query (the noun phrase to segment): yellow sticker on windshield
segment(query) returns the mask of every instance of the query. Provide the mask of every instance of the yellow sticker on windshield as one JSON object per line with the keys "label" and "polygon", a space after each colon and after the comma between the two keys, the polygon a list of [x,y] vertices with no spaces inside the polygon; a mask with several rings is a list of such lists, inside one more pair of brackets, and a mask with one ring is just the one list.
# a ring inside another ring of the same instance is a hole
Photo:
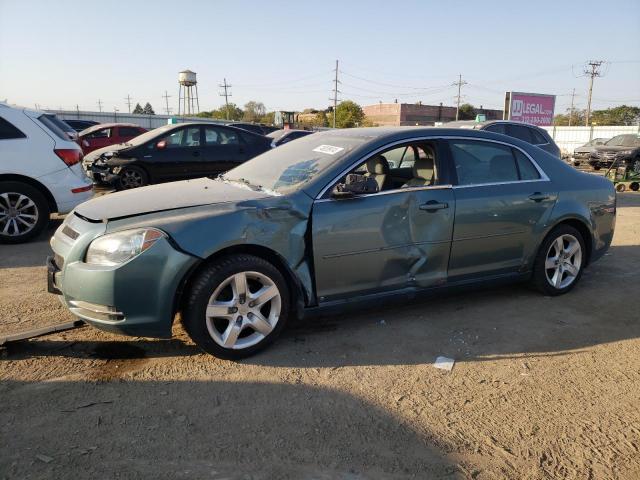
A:
{"label": "yellow sticker on windshield", "polygon": [[345,149],[343,147],[339,147],[328,145],[321,145],[313,149],[314,152],[318,152],[333,155]]}

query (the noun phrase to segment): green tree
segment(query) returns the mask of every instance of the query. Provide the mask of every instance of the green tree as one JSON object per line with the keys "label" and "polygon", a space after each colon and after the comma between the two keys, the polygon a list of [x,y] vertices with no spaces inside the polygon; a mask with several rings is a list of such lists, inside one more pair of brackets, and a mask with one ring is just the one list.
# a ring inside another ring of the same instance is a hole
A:
{"label": "green tree", "polygon": [[144,112],[143,108],[142,107],[139,103],[136,103],[136,105],[132,113],[135,114],[143,114]]}
{"label": "green tree", "polygon": [[570,109],[567,109],[565,114],[559,114],[555,115],[554,120],[554,125],[559,126],[568,126],[570,117],[571,117],[571,126],[585,126],[585,118],[586,114],[585,110],[574,109],[572,115]]}
{"label": "green tree", "polygon": [[336,119],[336,128],[351,128],[361,126],[363,126],[364,117],[364,113],[361,107],[356,103],[350,100],[346,100],[337,105],[335,112],[331,112],[327,115],[328,125],[333,127],[333,120],[334,114]]}
{"label": "green tree", "polygon": [[315,122],[313,123],[317,126],[324,127],[328,127],[329,125],[329,121],[327,115],[325,111],[321,111],[316,114]]}
{"label": "green tree", "polygon": [[476,117],[476,110],[474,106],[468,103],[460,105],[458,118],[461,120],[474,120]]}
{"label": "green tree", "polygon": [[208,111],[199,112],[196,116],[200,117],[217,119],[224,120],[226,119],[236,121],[242,119],[243,115],[243,111],[237,105],[233,103],[229,103],[227,112],[227,106],[223,105],[217,109],[212,110]]}
{"label": "green tree", "polygon": [[269,125],[273,125],[275,121],[275,111],[270,111],[272,112],[268,112],[259,119],[259,122],[263,124]]}
{"label": "green tree", "polygon": [[244,111],[243,120],[250,122],[258,122],[262,117],[266,115],[266,109],[263,103],[255,101],[248,101],[244,106]]}
{"label": "green tree", "polygon": [[149,102],[147,102],[144,107],[142,113],[148,115],[155,115],[155,113],[152,107]]}
{"label": "green tree", "polygon": [[593,111],[590,120],[593,124],[602,125],[637,125],[640,119],[640,108],[632,106],[622,105],[620,106],[603,110],[597,110]]}

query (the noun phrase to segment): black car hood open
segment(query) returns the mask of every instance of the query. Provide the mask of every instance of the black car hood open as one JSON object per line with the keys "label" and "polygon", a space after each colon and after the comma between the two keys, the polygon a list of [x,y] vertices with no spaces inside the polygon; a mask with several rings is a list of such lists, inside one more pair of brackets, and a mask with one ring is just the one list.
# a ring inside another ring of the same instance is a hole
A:
{"label": "black car hood open", "polygon": [[204,178],[168,183],[134,189],[97,197],[78,206],[75,210],[76,214],[92,222],[97,222],[124,218],[143,214],[225,202],[236,202],[268,197],[267,193],[250,189],[249,186]]}

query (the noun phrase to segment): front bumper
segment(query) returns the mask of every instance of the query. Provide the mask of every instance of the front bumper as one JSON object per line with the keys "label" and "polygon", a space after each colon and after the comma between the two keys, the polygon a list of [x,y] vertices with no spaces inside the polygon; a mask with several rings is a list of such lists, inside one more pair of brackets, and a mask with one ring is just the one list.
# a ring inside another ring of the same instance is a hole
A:
{"label": "front bumper", "polygon": [[48,283],[50,292],[59,295],[61,300],[73,314],[95,327],[106,331],[128,335],[165,338],[170,337],[175,307],[174,301],[182,280],[199,259],[176,250],[166,238],[161,239],[143,253],[123,264],[113,267],[90,265],[83,261],[88,244],[100,234],[82,232],[70,248],[64,248],[70,244],[62,231],[66,224],[62,224],[52,239],[52,247],[57,256],[48,260]]}
{"label": "front bumper", "polygon": [[101,183],[105,183],[114,185],[118,181],[119,177],[118,171],[119,173],[120,168],[112,169],[110,167],[94,163],[90,168],[90,176],[94,182]]}

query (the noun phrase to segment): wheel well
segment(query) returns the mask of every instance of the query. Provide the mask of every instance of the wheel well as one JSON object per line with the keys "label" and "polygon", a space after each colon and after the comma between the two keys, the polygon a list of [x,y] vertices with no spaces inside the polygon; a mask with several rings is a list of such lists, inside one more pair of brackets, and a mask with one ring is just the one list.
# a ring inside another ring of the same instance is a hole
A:
{"label": "wheel well", "polygon": [[186,274],[181,283],[174,301],[174,314],[182,310],[185,297],[184,292],[188,291],[193,280],[197,275],[201,271],[213,262],[222,257],[234,254],[248,254],[253,255],[267,261],[276,267],[284,277],[290,287],[291,299],[291,312],[295,315],[298,310],[302,307],[307,299],[302,286],[299,280],[282,257],[276,252],[266,247],[249,244],[231,246],[216,252],[199,263],[195,266]]}
{"label": "wheel well", "polygon": [[554,228],[560,225],[568,225],[574,228],[580,232],[583,238],[587,252],[586,253],[586,264],[588,264],[590,260],[592,251],[592,238],[591,233],[587,225],[583,221],[576,219],[566,219],[554,226]]}
{"label": "wheel well", "polygon": [[0,181],[10,181],[21,182],[29,185],[37,189],[44,195],[49,207],[50,212],[54,213],[58,212],[58,207],[54,197],[48,189],[48,188],[38,181],[30,177],[16,174],[0,174]]}

